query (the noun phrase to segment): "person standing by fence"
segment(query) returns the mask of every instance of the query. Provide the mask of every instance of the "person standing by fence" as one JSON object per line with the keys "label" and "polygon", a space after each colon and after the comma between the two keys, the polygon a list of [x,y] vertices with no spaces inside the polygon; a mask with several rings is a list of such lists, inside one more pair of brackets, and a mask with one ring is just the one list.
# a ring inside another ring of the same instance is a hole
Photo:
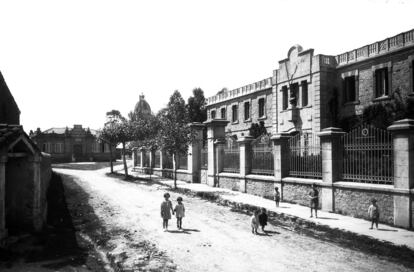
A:
{"label": "person standing by fence", "polygon": [[378,229],[379,213],[379,208],[378,208],[376,199],[372,199],[371,201],[371,205],[369,206],[368,213],[371,219],[371,225],[370,229],[374,229],[373,228],[375,222],[376,228],[377,229]]}
{"label": "person standing by fence", "polygon": [[275,186],[274,191],[275,189],[274,196],[274,200],[277,208],[278,206],[279,208],[280,197],[280,193],[277,186],[276,188]]}
{"label": "person standing by fence", "polygon": [[315,216],[317,219],[317,211],[319,203],[319,193],[317,189],[316,188],[315,184],[312,184],[312,188],[310,192],[309,193],[310,201],[310,205],[311,219],[313,216],[313,209],[315,212]]}

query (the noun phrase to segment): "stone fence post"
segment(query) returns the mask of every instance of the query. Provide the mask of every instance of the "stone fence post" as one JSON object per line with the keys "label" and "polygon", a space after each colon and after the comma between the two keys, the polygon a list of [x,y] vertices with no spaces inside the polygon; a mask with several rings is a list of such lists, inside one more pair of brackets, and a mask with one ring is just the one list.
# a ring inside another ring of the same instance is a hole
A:
{"label": "stone fence post", "polygon": [[250,174],[251,168],[251,162],[252,152],[251,143],[253,139],[253,137],[249,136],[245,136],[243,137],[237,141],[239,143],[240,155],[240,178],[241,176],[240,183],[240,191],[246,193],[247,190],[246,185],[246,175]]}
{"label": "stone fence post", "polygon": [[399,195],[394,195],[394,225],[409,228],[414,227],[413,216],[413,206],[414,199],[411,192],[414,187],[414,119],[403,119],[395,122],[387,129],[392,132],[393,138],[394,170],[394,188],[402,190],[403,194]]}
{"label": "stone fence post", "polygon": [[345,133],[342,129],[338,128],[331,127],[323,129],[318,135],[320,138],[322,153],[322,180],[324,184],[322,188],[322,210],[331,212],[335,211],[334,198],[334,191],[332,187],[332,184],[340,179],[342,173],[343,151],[341,147],[341,138]]}
{"label": "stone fence post", "polygon": [[143,161],[144,163],[143,157],[144,159],[145,152],[144,148],[141,147],[139,150],[140,154],[139,167],[141,167],[142,169],[143,165]]}
{"label": "stone fence post", "polygon": [[190,144],[188,152],[188,172],[192,174],[192,183],[198,183],[200,182],[201,160],[201,154],[203,135],[203,131],[204,125],[198,122],[195,122],[190,124],[191,129],[195,133],[193,142]]}
{"label": "stone fence post", "polygon": [[132,153],[133,167],[136,167],[138,162],[137,161],[137,152],[138,152],[136,147],[132,148]]}
{"label": "stone fence post", "polygon": [[219,173],[223,172],[224,164],[224,154],[225,140],[223,139],[218,139],[214,141],[215,159],[215,177],[213,186],[215,187],[219,187]]}
{"label": "stone fence post", "polygon": [[[217,155],[217,151],[222,152],[223,147],[220,143],[224,140],[225,134],[225,127],[229,121],[222,119],[212,119],[203,123],[207,126],[208,161],[207,178],[207,184],[211,186],[215,186],[218,181],[218,175],[219,171],[218,166],[222,165],[222,163],[218,163],[218,159],[223,156]],[[216,140],[221,139],[220,142]]]}
{"label": "stone fence post", "polygon": [[271,139],[274,144],[273,150],[274,160],[274,175],[276,182],[280,182],[280,191],[282,201],[283,199],[283,187],[282,178],[287,177],[289,173],[290,163],[290,149],[288,141],[290,137],[288,133],[275,134]]}

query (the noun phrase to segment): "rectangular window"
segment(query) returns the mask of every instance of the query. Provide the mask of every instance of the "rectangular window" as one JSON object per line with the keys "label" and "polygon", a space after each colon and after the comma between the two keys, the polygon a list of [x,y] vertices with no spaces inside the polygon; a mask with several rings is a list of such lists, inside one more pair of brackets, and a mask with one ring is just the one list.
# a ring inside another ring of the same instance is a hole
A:
{"label": "rectangular window", "polygon": [[244,120],[249,120],[250,118],[250,104],[249,102],[245,102],[244,105]]}
{"label": "rectangular window", "polygon": [[43,145],[43,149],[42,147],[43,152],[50,153],[51,153],[51,143],[44,143]]}
{"label": "rectangular window", "polygon": [[97,142],[94,142],[92,146],[92,152],[95,153],[100,153],[100,151],[101,143]]}
{"label": "rectangular window", "polygon": [[291,102],[292,106],[297,106],[298,102],[299,92],[299,85],[298,83],[294,83],[290,85],[290,94]]}
{"label": "rectangular window", "polygon": [[345,77],[344,82],[344,102],[352,102],[356,101],[356,80],[355,76],[348,76],[350,77]]}
{"label": "rectangular window", "polygon": [[237,105],[233,105],[232,108],[232,122],[237,122],[238,120],[238,109]]}
{"label": "rectangular window", "polygon": [[282,94],[283,98],[282,103],[282,110],[286,110],[288,107],[288,90],[287,86],[283,86],[282,89]]}
{"label": "rectangular window", "polygon": [[301,82],[302,91],[301,95],[302,99],[301,102],[301,106],[304,107],[308,105],[308,85],[306,80]]}
{"label": "rectangular window", "polygon": [[379,69],[375,71],[375,97],[379,97],[386,96],[389,94],[388,83],[388,69],[387,67],[385,68]]}
{"label": "rectangular window", "polygon": [[213,110],[211,112],[211,119],[215,119],[216,117],[216,112],[217,111]]}
{"label": "rectangular window", "polygon": [[221,108],[221,119],[226,119],[226,108]]}
{"label": "rectangular window", "polygon": [[106,142],[104,145],[104,151],[105,153],[109,153],[110,151],[110,147]]}
{"label": "rectangular window", "polygon": [[259,117],[264,117],[265,115],[265,100],[264,98],[260,98],[258,102],[259,112]]}
{"label": "rectangular window", "polygon": [[54,146],[54,153],[63,153],[63,143],[55,143]]}

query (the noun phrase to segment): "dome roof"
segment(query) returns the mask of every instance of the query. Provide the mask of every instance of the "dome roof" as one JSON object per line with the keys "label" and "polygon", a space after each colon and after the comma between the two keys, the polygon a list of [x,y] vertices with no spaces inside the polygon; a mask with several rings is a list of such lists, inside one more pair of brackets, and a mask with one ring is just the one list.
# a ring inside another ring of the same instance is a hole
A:
{"label": "dome roof", "polygon": [[151,110],[150,106],[146,100],[143,94],[142,94],[139,96],[139,100],[136,104],[134,110],[134,112],[136,116],[142,116],[149,115],[151,114]]}

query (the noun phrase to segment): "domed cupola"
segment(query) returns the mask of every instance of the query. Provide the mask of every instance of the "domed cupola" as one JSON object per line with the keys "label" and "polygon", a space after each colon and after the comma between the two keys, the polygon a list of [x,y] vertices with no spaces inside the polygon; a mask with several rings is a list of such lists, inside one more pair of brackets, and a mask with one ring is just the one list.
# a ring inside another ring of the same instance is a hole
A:
{"label": "domed cupola", "polygon": [[146,100],[143,94],[142,93],[139,97],[139,101],[137,102],[135,106],[134,113],[137,117],[140,116],[140,117],[150,115],[152,114],[150,106]]}

